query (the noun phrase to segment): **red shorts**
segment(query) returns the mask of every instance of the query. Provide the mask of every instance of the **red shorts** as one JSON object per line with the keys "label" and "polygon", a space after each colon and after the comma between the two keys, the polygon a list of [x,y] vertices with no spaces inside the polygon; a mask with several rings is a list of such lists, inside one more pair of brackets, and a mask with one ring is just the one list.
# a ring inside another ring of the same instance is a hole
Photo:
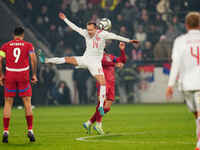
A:
{"label": "red shorts", "polygon": [[[114,101],[115,99],[115,84],[107,84],[106,87],[106,99],[109,100]],[[100,85],[99,84],[95,85],[97,86],[97,95],[100,96]]]}
{"label": "red shorts", "polygon": [[15,97],[16,95],[17,90],[18,92],[18,93],[20,97],[27,96],[32,96],[32,90],[29,79],[29,71],[18,72],[14,72],[6,71],[5,79],[4,92],[4,96],[7,97]]}

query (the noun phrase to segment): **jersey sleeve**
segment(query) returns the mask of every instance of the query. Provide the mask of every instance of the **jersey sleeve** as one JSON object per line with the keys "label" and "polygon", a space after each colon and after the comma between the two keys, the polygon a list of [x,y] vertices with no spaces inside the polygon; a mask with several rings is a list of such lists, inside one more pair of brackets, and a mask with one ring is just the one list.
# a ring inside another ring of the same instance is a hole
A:
{"label": "jersey sleeve", "polygon": [[102,38],[106,40],[111,39],[125,42],[130,42],[130,39],[128,38],[123,37],[115,34],[116,33],[112,33],[107,31],[103,31],[100,35]]}
{"label": "jersey sleeve", "polygon": [[7,47],[5,43],[0,49],[0,56],[4,58],[6,57],[6,47]]}
{"label": "jersey sleeve", "polygon": [[87,32],[87,30],[85,29],[83,29],[77,26],[69,20],[66,18],[65,17],[64,22],[75,31],[77,32],[81,35],[85,37],[85,36]]}
{"label": "jersey sleeve", "polygon": [[168,86],[174,86],[178,75],[180,69],[181,57],[182,53],[182,49],[181,47],[183,43],[182,43],[180,39],[176,39],[174,42],[172,52],[172,65],[169,78]]}
{"label": "jersey sleeve", "polygon": [[126,59],[125,51],[124,50],[120,50],[121,54],[119,57],[114,56],[116,57],[113,59],[114,62],[119,63],[126,63],[127,57]]}
{"label": "jersey sleeve", "polygon": [[117,63],[126,63],[126,59],[125,52],[121,50],[121,56],[117,57],[113,55],[107,55],[103,57],[102,61],[102,65],[108,67],[109,66],[113,66]]}
{"label": "jersey sleeve", "polygon": [[35,51],[33,45],[30,43],[28,43],[28,49],[27,49],[29,54],[34,53],[35,53]]}

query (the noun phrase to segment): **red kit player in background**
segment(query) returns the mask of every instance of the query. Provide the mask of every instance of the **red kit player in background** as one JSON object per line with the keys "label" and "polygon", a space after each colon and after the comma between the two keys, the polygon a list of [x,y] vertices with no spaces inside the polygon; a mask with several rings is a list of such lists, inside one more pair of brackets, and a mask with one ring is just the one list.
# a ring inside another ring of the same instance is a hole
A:
{"label": "red kit player in background", "polygon": [[[103,57],[102,62],[103,69],[106,81],[106,98],[107,98],[104,103],[104,113],[106,113],[110,111],[110,108],[115,98],[115,67],[122,68],[124,64],[125,62],[126,64],[125,47],[125,43],[121,42],[120,42],[119,46],[121,54],[121,56],[119,57],[114,56],[110,54],[104,53]],[[99,112],[98,110],[99,104],[99,100],[96,108],[96,112],[93,115],[90,120],[89,120],[83,124],[84,128],[86,129],[88,133],[90,133],[91,125],[96,122],[96,124],[94,127],[98,134],[104,134],[104,132],[102,128],[102,117]],[[99,89],[100,85],[97,81],[97,94],[99,98]]]}
{"label": "red kit player in background", "polygon": [[[33,115],[32,111],[31,102],[32,91],[30,83],[29,72],[30,65],[29,64],[29,57],[31,58],[32,72],[32,77],[31,81],[34,85],[37,81],[36,73],[37,67],[37,59],[34,50],[34,48],[31,43],[24,41],[24,29],[21,27],[17,27],[14,31],[14,39],[6,43],[1,47],[0,52],[0,85],[3,86],[4,84],[4,94],[5,98],[3,116],[3,123],[4,129],[2,141],[4,143],[8,143],[9,123],[11,115],[11,111],[13,103],[14,98],[16,95],[17,89],[20,97],[21,97],[24,104],[25,110],[26,119],[28,128],[28,137],[31,143],[35,141],[35,139],[32,128],[33,128]],[[2,71],[2,61],[4,57],[6,60],[6,67],[5,78]]]}

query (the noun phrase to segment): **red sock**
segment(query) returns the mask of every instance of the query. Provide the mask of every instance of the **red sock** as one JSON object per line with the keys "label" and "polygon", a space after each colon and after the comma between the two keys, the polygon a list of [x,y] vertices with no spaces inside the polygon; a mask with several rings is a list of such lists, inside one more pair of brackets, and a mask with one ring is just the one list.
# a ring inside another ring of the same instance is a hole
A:
{"label": "red sock", "polygon": [[10,118],[6,118],[4,117],[3,119],[4,131],[8,131],[9,126]]}
{"label": "red sock", "polygon": [[90,122],[93,124],[96,120],[96,116],[97,112],[96,111],[90,119]]}
{"label": "red sock", "polygon": [[98,112],[98,108],[100,104],[99,100],[96,107],[96,111],[90,119],[90,122],[93,123],[96,121],[96,117]]}
{"label": "red sock", "polygon": [[31,116],[26,116],[27,126],[28,126],[28,130],[32,130],[33,126],[33,115],[29,115]]}
{"label": "red sock", "polygon": [[97,111],[96,118],[96,122],[101,122],[102,121],[102,117],[99,112],[100,111]]}
{"label": "red sock", "polygon": [[[96,111],[93,115],[90,120],[92,124],[93,123],[96,121],[99,122],[103,121],[102,120],[102,116],[100,114],[98,110],[100,104],[99,100],[98,103],[96,107]],[[106,113],[110,111],[110,108],[105,108],[104,111],[104,113]]]}
{"label": "red sock", "polygon": [[[96,120],[97,122],[101,122],[103,117],[102,117],[98,111],[96,113]],[[110,111],[110,108],[105,108],[104,111],[104,113],[106,113]]]}
{"label": "red sock", "polygon": [[99,112],[98,110],[100,103],[100,101],[98,101],[98,103],[96,107],[96,120],[97,122],[101,122],[102,121],[102,117]]}

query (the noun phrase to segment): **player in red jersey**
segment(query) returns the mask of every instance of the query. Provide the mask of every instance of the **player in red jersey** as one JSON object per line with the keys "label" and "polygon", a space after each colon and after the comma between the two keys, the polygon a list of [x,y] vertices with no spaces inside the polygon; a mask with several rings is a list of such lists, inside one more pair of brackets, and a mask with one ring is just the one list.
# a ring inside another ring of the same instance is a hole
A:
{"label": "player in red jersey", "polygon": [[[2,142],[4,143],[8,143],[8,135],[9,123],[11,115],[11,109],[13,104],[13,100],[16,95],[17,89],[19,94],[19,95],[22,99],[24,104],[27,123],[28,129],[28,136],[30,141],[34,143],[35,139],[32,128],[33,126],[33,115],[32,111],[31,102],[32,91],[29,79],[29,55],[31,59],[32,71],[32,79],[31,81],[34,85],[37,81],[36,73],[37,67],[37,59],[34,50],[34,48],[31,43],[24,41],[24,29],[21,27],[17,27],[14,31],[14,40],[12,40],[6,43],[1,47],[0,52],[0,85],[3,86],[4,84],[4,92],[5,100],[4,105],[3,120],[4,130]],[[2,71],[2,61],[4,57],[6,60],[6,67],[5,78]]]}
{"label": "player in red jersey", "polygon": [[[125,43],[121,42],[120,42],[119,46],[121,54],[121,56],[119,57],[114,56],[110,54],[104,53],[103,57],[102,62],[103,69],[106,81],[106,100],[104,103],[104,113],[105,113],[109,112],[112,104],[115,98],[115,67],[116,67],[122,68],[125,62],[126,64],[125,47]],[[98,134],[104,134],[104,132],[102,128],[102,117],[99,112],[98,110],[99,104],[99,100],[96,109],[96,111],[90,119],[91,120],[89,120],[83,124],[84,128],[86,129],[88,133],[90,133],[90,129],[92,124],[96,122],[96,124],[94,127]],[[97,94],[99,98],[99,89],[100,85],[97,81]]]}

